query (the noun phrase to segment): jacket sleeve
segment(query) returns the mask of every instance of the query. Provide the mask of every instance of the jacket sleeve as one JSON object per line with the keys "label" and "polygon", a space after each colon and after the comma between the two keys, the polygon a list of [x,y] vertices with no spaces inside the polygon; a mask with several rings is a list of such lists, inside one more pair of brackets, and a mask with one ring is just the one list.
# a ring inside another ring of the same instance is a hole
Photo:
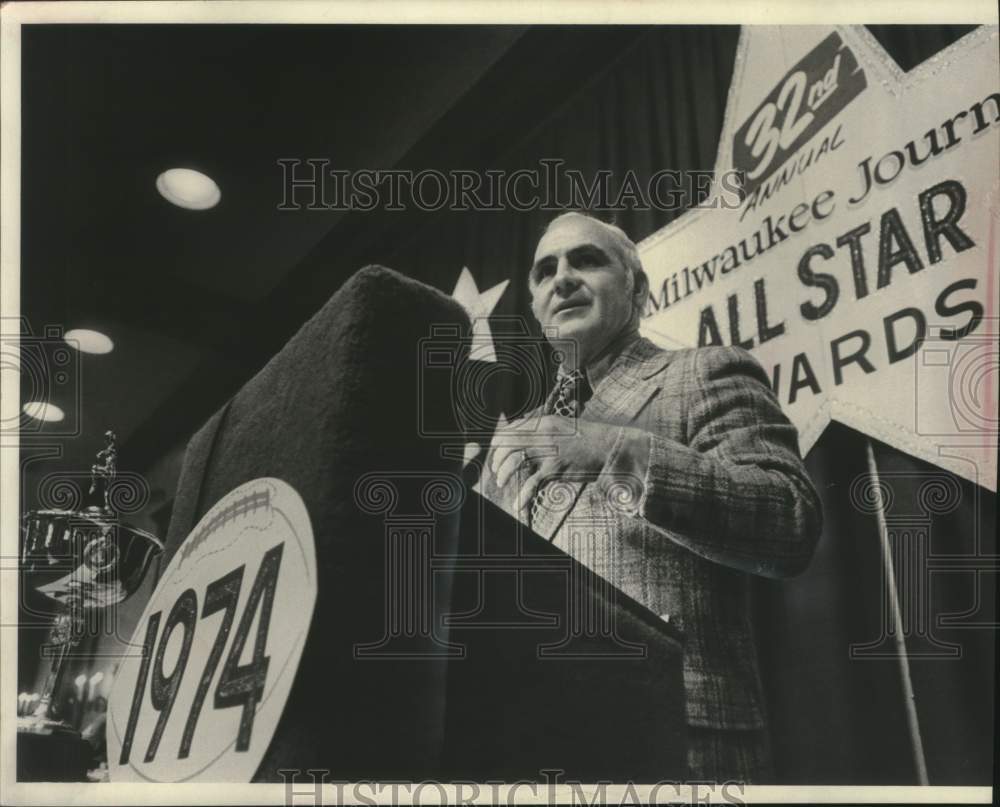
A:
{"label": "jacket sleeve", "polygon": [[732,346],[693,350],[685,412],[687,445],[634,426],[623,426],[602,474],[607,480],[626,478],[643,481],[632,497],[634,515],[647,521],[667,538],[710,560],[753,574],[776,578],[798,574],[808,566],[822,527],[821,503],[799,457],[797,431],[782,412],[759,363],[744,350]]}

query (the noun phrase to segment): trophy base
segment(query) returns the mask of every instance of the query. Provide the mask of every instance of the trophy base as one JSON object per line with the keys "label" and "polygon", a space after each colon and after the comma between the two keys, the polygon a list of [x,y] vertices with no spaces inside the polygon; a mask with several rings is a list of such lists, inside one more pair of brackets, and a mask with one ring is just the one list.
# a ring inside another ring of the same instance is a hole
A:
{"label": "trophy base", "polygon": [[26,716],[19,716],[17,720],[17,731],[32,734],[47,735],[56,733],[67,734],[75,734],[80,737],[80,732],[66,722],[46,717]]}
{"label": "trophy base", "polygon": [[93,750],[77,730],[62,722],[46,718],[19,717],[17,728],[17,753],[16,762],[17,782],[88,782],[87,773],[93,761]]}

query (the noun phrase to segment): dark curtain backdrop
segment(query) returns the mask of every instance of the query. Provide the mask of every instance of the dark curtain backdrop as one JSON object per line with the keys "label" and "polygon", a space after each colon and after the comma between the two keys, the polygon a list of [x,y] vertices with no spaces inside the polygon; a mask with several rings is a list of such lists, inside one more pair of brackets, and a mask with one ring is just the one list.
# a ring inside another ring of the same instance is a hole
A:
{"label": "dark curtain backdrop", "polygon": [[[585,84],[575,87],[572,95],[550,100],[543,120],[524,118],[519,141],[499,145],[498,154],[481,167],[507,170],[542,168],[540,160],[561,159],[566,169],[578,169],[588,183],[603,169],[612,172],[609,187],[613,199],[626,171],[632,171],[644,188],[650,175],[664,168],[713,170],[738,37],[739,28],[670,28],[649,29]],[[410,215],[416,222],[407,237],[399,238],[399,229],[367,254],[373,259],[451,292],[462,267],[469,267],[481,291],[507,279],[511,282],[493,313],[493,319],[517,317],[535,338],[540,334],[531,316],[525,275],[541,232],[557,212],[537,210],[519,213],[505,210]],[[693,200],[686,190],[676,210],[638,209],[596,214],[621,226],[637,242],[685,211]],[[516,379],[498,373],[488,380],[490,401],[495,401],[508,417],[538,403],[530,390],[519,387]],[[570,199],[569,182],[560,174],[559,199]],[[497,337],[497,353],[503,363],[505,349],[503,337]],[[494,333],[516,327],[513,323],[494,324]]]}
{"label": "dark curtain backdrop", "polygon": [[[826,527],[815,559],[806,574],[786,582],[758,581],[755,605],[779,784],[913,784],[917,782],[910,747],[898,661],[892,658],[850,658],[850,646],[876,642],[882,634],[884,584],[875,516],[851,498],[852,485],[867,472],[864,436],[833,423],[806,460],[825,505]],[[559,53],[559,59],[602,65],[566,90],[551,72],[526,66],[531,81],[499,86],[485,105],[439,130],[434,159],[411,167],[536,168],[541,158],[557,158],[588,176],[608,168],[618,177],[631,168],[641,180],[660,168],[713,169],[739,29],[668,27],[618,35],[615,52]],[[524,278],[540,232],[553,213],[505,212],[369,214],[332,233],[302,265],[319,299],[327,297],[331,276],[370,262],[382,263],[451,293],[463,265],[469,267],[481,290],[512,279],[493,315],[495,335],[502,330],[501,318],[523,316],[535,335]],[[980,575],[953,563],[950,571],[937,571],[930,580],[930,625],[942,614],[963,614],[951,628],[932,628],[933,640],[916,632],[907,641],[911,652],[949,641],[960,646],[960,658],[912,658],[910,669],[931,784],[988,784],[992,781],[994,702],[994,630],[979,625],[993,620],[995,575]],[[875,458],[902,511],[890,513],[890,530],[900,533],[896,546],[906,549],[918,533],[928,536],[931,553],[957,556],[996,553],[995,495],[878,444]],[[910,27],[878,26],[872,32],[907,70],[970,30],[970,26]],[[489,380],[488,398],[511,417],[537,401],[509,375],[498,374]],[[682,211],[619,212],[615,220],[638,242]],[[941,478],[955,500],[951,509],[921,510],[918,489],[930,477]],[[448,165],[452,148],[461,154],[461,166]],[[504,340],[499,336],[497,350],[504,362]],[[500,118],[506,123],[502,139],[497,136]],[[900,572],[901,592],[908,585]]]}

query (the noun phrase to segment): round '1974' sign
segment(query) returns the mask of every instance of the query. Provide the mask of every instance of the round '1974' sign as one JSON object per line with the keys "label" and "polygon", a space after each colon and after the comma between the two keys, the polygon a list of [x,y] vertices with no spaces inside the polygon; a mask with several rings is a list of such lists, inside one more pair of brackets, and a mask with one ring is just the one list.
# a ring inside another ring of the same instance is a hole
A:
{"label": "round '1974' sign", "polygon": [[107,742],[111,781],[118,782],[249,782],[257,770],[282,712],[304,648],[317,594],[316,560],[311,524],[301,496],[288,484],[276,478],[260,478],[235,488],[208,511],[177,551],[162,576],[138,624],[117,675],[108,705]]}

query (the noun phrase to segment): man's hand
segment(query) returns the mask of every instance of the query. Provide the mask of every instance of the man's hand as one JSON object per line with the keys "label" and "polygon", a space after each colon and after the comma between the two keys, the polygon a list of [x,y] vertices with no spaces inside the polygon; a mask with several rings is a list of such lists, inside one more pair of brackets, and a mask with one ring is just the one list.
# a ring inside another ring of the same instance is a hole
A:
{"label": "man's hand", "polygon": [[514,421],[495,433],[492,443],[493,451],[490,464],[498,489],[502,489],[513,479],[518,478],[517,470],[523,467],[528,474],[520,489],[521,519],[526,519],[537,490],[542,483],[570,472],[574,475],[595,475],[601,470],[608,458],[617,434],[615,427],[583,419],[574,419],[556,415],[544,415]]}

